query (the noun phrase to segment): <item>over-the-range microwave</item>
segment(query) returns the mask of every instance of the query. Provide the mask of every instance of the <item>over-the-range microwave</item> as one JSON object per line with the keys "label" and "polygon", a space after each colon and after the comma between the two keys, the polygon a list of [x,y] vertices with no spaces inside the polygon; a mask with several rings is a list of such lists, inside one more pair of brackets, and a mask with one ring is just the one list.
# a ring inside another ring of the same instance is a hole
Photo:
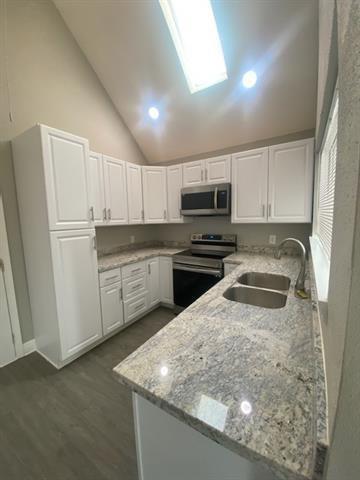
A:
{"label": "over-the-range microwave", "polygon": [[181,214],[187,216],[195,216],[230,215],[231,209],[231,184],[229,183],[209,185],[181,188]]}

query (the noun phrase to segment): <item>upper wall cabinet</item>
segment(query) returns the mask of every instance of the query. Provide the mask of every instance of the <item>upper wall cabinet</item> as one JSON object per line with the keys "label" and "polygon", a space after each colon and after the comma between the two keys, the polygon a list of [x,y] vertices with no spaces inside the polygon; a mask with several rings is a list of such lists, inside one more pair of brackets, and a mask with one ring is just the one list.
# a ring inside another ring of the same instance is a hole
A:
{"label": "upper wall cabinet", "polygon": [[204,175],[205,179],[205,183],[210,184],[226,183],[230,182],[230,178],[231,162],[230,156],[217,156],[219,157],[210,158],[205,160],[205,173]]}
{"label": "upper wall cabinet", "polygon": [[104,183],[103,164],[103,160],[102,155],[94,152],[90,152],[89,160],[90,170],[90,188],[91,208],[94,210],[91,210],[92,217],[94,220],[95,225],[101,225],[105,223],[106,219],[106,213],[105,192]]}
{"label": "upper wall cabinet", "polygon": [[112,225],[128,224],[127,190],[126,189],[126,162],[109,156],[103,155],[103,159],[105,187],[106,208],[107,218],[107,224]]}
{"label": "upper wall cabinet", "polygon": [[313,172],[313,139],[302,140],[269,147],[269,204],[268,221],[276,223],[299,222],[311,222],[312,204]]}
{"label": "upper wall cabinet", "polygon": [[263,148],[239,153],[232,156],[232,223],[262,223],[267,222],[267,201],[268,179],[268,148]]}
{"label": "upper wall cabinet", "polygon": [[142,167],[138,165],[130,163],[127,163],[127,184],[128,206],[128,214],[129,224],[139,224],[143,223],[144,219],[142,185]]}
{"label": "upper wall cabinet", "polygon": [[89,148],[88,140],[73,135],[68,133],[41,125],[40,129],[43,154],[43,159],[48,206],[49,226],[50,230],[60,230],[84,228],[92,227],[92,206],[90,202],[90,185]]}
{"label": "upper wall cabinet", "polygon": [[156,224],[163,223],[167,223],[167,197],[166,174],[166,167],[151,166],[142,167],[143,193],[145,223],[152,223]]}
{"label": "upper wall cabinet", "polygon": [[304,223],[311,222],[313,171],[313,138],[239,153],[232,156],[232,223],[262,223],[266,222],[281,223]]}
{"label": "upper wall cabinet", "polygon": [[226,183],[230,182],[231,161],[230,156],[220,156],[202,160],[187,163],[183,164],[183,186],[186,187],[196,186],[206,184],[211,184]]}
{"label": "upper wall cabinet", "polygon": [[168,193],[167,197],[168,219],[169,223],[182,223],[184,219],[180,212],[181,206],[181,190],[183,183],[182,176],[183,174],[182,169],[182,165],[173,165],[168,167],[167,168],[167,189]]}

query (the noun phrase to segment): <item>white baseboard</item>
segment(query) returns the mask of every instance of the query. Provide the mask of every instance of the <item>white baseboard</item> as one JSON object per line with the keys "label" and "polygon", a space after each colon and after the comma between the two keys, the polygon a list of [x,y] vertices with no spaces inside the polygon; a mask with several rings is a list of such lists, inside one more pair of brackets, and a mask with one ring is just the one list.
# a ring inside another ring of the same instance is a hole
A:
{"label": "white baseboard", "polygon": [[23,344],[23,355],[25,356],[29,354],[34,352],[36,350],[36,346],[35,339],[31,339]]}

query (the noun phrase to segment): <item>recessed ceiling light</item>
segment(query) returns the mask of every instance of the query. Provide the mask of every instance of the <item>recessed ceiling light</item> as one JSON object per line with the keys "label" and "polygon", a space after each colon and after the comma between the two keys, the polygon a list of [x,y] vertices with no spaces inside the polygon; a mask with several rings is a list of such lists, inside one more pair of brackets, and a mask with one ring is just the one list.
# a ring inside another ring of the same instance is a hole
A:
{"label": "recessed ceiling light", "polygon": [[160,5],[164,14],[191,93],[204,89],[227,79],[227,71],[222,48],[210,0],[198,0],[194,1],[184,0],[159,0]]}
{"label": "recessed ceiling light", "polygon": [[159,118],[159,110],[155,107],[153,106],[148,109],[148,115],[149,115],[151,119],[156,120]]}
{"label": "recessed ceiling light", "polygon": [[245,88],[251,88],[256,84],[257,80],[257,75],[255,71],[251,70],[244,74],[242,79],[242,83]]}

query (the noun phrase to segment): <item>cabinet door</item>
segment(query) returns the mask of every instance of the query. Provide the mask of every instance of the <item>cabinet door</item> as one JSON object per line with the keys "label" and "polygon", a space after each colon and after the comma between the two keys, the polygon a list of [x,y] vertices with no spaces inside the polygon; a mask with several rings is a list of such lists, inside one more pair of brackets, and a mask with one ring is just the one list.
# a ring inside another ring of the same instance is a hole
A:
{"label": "cabinet door", "polygon": [[84,228],[92,227],[90,205],[89,145],[87,140],[52,128],[41,126],[44,168],[48,204],[49,226],[50,230],[60,230]]}
{"label": "cabinet door", "polygon": [[221,156],[208,159],[205,162],[205,183],[209,184],[226,183],[230,183],[231,160],[229,155],[225,156]]}
{"label": "cabinet door", "polygon": [[105,191],[107,214],[107,224],[128,224],[128,219],[127,194],[126,189],[126,164],[124,161],[104,155],[103,157],[104,165]]}
{"label": "cabinet door", "polygon": [[95,247],[95,233],[94,229],[57,232],[51,232],[51,243],[57,308],[62,355],[62,361],[81,351],[102,337],[97,258],[97,253]]}
{"label": "cabinet door", "polygon": [[168,304],[173,305],[174,301],[173,296],[173,278],[172,257],[159,257],[160,273],[160,302]]}
{"label": "cabinet door", "polygon": [[267,221],[267,193],[268,171],[268,147],[239,153],[232,156],[232,223],[263,223]]}
{"label": "cabinet door", "polygon": [[146,261],[147,269],[147,277],[148,299],[148,307],[151,308],[158,304],[160,301],[160,280],[159,261],[159,257],[154,258],[150,259]]}
{"label": "cabinet door", "polygon": [[95,225],[101,225],[106,223],[106,212],[104,180],[103,169],[103,160],[102,155],[94,152],[90,152],[89,160],[90,172],[90,193],[91,213],[94,220]]}
{"label": "cabinet door", "polygon": [[124,317],[122,295],[121,283],[117,283],[101,288],[101,308],[102,318],[103,334],[104,336],[110,333],[120,327],[124,324]]}
{"label": "cabinet door", "polygon": [[311,222],[312,204],[313,168],[313,139],[308,139],[269,147],[269,202],[268,221],[276,223],[293,223],[297,222],[302,223]]}
{"label": "cabinet door", "polygon": [[182,165],[175,165],[167,167],[167,195],[168,217],[168,221],[171,223],[183,223],[184,219],[180,212],[181,206],[181,189],[183,184],[182,177]]}
{"label": "cabinet door", "polygon": [[205,176],[204,174],[205,166],[204,161],[200,160],[201,161],[196,161],[183,164],[183,186],[186,187],[201,185],[204,183]]}
{"label": "cabinet door", "polygon": [[158,167],[142,167],[143,181],[144,216],[145,220],[145,223],[167,223],[167,198],[166,175],[166,167]]}
{"label": "cabinet door", "polygon": [[141,166],[131,163],[127,163],[127,184],[128,204],[128,208],[129,224],[139,224],[143,223],[144,219],[143,205],[142,184],[142,173]]}

